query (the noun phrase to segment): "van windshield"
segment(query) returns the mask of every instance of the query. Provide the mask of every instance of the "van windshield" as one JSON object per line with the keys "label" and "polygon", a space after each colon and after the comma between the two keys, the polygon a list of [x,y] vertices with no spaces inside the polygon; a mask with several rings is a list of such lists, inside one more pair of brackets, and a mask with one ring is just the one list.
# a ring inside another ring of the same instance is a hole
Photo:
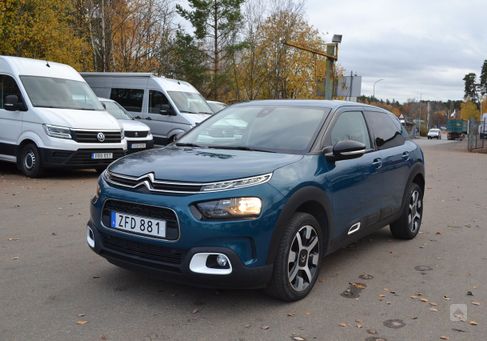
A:
{"label": "van windshield", "polygon": [[185,113],[191,113],[195,114],[199,113],[208,114],[213,114],[213,112],[206,102],[204,98],[200,94],[196,93],[177,91],[168,91],[169,95],[176,105],[179,111]]}
{"label": "van windshield", "polygon": [[120,105],[116,102],[108,101],[101,100],[101,101],[105,107],[106,111],[111,114],[111,115],[117,119],[126,120],[132,120],[132,119],[126,110]]}
{"label": "van windshield", "polygon": [[105,110],[87,83],[79,81],[57,78],[34,76],[20,76],[22,82],[29,98],[34,107],[56,108],[66,109],[87,110]]}

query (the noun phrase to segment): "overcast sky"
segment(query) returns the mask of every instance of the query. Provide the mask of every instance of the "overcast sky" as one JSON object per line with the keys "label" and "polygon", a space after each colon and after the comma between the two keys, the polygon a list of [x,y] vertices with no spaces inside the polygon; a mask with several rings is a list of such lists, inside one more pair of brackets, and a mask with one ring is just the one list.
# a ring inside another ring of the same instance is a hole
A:
{"label": "overcast sky", "polygon": [[404,100],[411,98],[420,98],[433,100],[462,99],[464,86],[463,78],[466,73],[474,72],[479,76],[482,63],[487,57],[487,0],[316,0],[307,0],[306,5],[306,14],[309,22],[325,35],[329,42],[333,33],[343,34],[343,39],[340,47],[339,62],[348,72],[352,71],[363,76],[362,94],[371,96],[374,81],[381,79],[376,85],[376,98]]}

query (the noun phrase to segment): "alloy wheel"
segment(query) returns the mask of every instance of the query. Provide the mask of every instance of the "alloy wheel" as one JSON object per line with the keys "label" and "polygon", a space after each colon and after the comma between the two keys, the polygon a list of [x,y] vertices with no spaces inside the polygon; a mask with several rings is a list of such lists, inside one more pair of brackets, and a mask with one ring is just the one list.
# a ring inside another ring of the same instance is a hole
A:
{"label": "alloy wheel", "polygon": [[422,212],[422,200],[420,194],[418,190],[414,190],[411,195],[409,203],[408,221],[408,225],[411,232],[414,233],[418,230],[420,225]]}
{"label": "alloy wheel", "polygon": [[36,164],[36,158],[35,153],[31,150],[25,154],[24,159],[24,165],[27,170],[30,170],[34,168]]}
{"label": "alloy wheel", "polygon": [[320,251],[320,244],[318,234],[313,226],[307,225],[300,228],[296,233],[291,244],[288,257],[288,279],[293,289],[300,292],[306,290],[312,283],[317,273]]}

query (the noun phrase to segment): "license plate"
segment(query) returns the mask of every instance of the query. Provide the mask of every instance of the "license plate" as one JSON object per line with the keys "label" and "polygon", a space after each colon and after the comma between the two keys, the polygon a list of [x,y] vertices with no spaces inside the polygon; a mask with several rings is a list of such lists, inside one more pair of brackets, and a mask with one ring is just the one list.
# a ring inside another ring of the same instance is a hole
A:
{"label": "license plate", "polygon": [[166,221],[132,215],[111,211],[111,227],[117,229],[138,234],[164,238],[166,237]]}
{"label": "license plate", "polygon": [[91,159],[97,160],[100,159],[113,159],[113,153],[92,153],[91,155]]}
{"label": "license plate", "polygon": [[135,143],[131,145],[131,148],[134,149],[145,149],[146,147],[146,143]]}

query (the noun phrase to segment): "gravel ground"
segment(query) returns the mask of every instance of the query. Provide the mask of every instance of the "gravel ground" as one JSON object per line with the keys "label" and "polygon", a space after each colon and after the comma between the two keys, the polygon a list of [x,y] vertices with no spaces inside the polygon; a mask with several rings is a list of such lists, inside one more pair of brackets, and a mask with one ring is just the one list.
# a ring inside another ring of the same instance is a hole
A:
{"label": "gravel ground", "polygon": [[[421,234],[413,241],[394,241],[386,228],[326,258],[317,285],[306,299],[290,305],[269,298],[259,291],[223,291],[196,289],[191,287],[165,283],[149,277],[116,268],[89,250],[85,243],[85,225],[88,218],[88,203],[95,190],[96,174],[90,171],[53,173],[47,178],[33,180],[22,177],[10,164],[0,163],[0,340],[310,340],[442,340],[484,340],[487,334],[486,252],[487,240],[487,155],[467,153],[465,143],[442,141],[417,140],[424,150],[427,164],[427,188],[425,196],[425,212]],[[450,321],[451,304],[461,304],[455,312],[466,312],[465,321]]]}

